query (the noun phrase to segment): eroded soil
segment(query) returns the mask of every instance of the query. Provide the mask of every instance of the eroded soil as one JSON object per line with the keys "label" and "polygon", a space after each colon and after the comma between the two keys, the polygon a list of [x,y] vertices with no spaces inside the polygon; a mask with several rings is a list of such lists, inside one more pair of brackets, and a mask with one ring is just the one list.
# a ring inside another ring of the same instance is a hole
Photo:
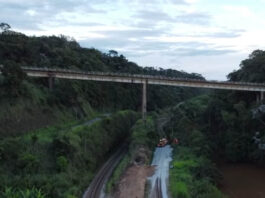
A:
{"label": "eroded soil", "polygon": [[114,197],[117,198],[144,198],[146,182],[147,182],[147,177],[150,177],[154,172],[155,167],[149,166],[145,166],[131,165],[126,171],[122,177],[118,186],[117,192],[115,193]]}

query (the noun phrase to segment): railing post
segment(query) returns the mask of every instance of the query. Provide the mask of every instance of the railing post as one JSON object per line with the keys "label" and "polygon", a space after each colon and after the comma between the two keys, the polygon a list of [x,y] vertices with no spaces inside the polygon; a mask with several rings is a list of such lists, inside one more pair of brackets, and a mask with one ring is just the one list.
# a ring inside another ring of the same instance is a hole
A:
{"label": "railing post", "polygon": [[146,115],[147,103],[147,98],[146,94],[147,90],[147,81],[146,79],[143,83],[142,94],[142,118],[144,121],[145,123],[146,119]]}

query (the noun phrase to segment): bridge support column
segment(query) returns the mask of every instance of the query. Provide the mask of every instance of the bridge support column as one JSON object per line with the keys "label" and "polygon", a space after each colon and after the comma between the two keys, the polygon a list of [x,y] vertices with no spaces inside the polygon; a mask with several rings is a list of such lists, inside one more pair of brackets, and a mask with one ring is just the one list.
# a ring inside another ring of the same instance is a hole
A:
{"label": "bridge support column", "polygon": [[264,100],[264,91],[261,91],[260,94],[260,101],[263,102]]}
{"label": "bridge support column", "polygon": [[260,93],[258,93],[260,92],[256,93],[256,103],[258,104],[260,101]]}
{"label": "bridge support column", "polygon": [[265,97],[264,95],[265,95],[263,91],[257,93],[257,98],[256,96],[257,103],[262,103],[264,101]]}
{"label": "bridge support column", "polygon": [[146,120],[147,102],[147,98],[146,93],[147,95],[146,91],[147,93],[147,80],[145,80],[144,84],[143,82],[142,95],[142,118],[145,122]]}
{"label": "bridge support column", "polygon": [[50,76],[48,78],[48,82],[49,90],[52,91],[53,89],[54,81],[54,77]]}

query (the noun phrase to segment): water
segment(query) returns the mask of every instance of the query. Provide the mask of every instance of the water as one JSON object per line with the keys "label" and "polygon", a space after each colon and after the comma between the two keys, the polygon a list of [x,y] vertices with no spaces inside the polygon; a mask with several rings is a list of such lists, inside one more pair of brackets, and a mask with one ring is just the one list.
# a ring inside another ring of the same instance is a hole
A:
{"label": "water", "polygon": [[155,149],[154,155],[152,163],[153,166],[156,166],[155,172],[151,178],[150,177],[151,185],[151,192],[153,191],[155,184],[156,179],[159,178],[161,179],[161,187],[163,198],[168,198],[167,190],[167,186],[169,173],[169,166],[170,162],[172,159],[171,154],[172,156],[172,149],[168,144],[167,146]]}
{"label": "water", "polygon": [[220,187],[221,190],[231,198],[265,198],[265,168],[258,167],[253,165],[245,164],[225,164],[220,167],[220,169],[224,176],[224,180],[221,186]]}

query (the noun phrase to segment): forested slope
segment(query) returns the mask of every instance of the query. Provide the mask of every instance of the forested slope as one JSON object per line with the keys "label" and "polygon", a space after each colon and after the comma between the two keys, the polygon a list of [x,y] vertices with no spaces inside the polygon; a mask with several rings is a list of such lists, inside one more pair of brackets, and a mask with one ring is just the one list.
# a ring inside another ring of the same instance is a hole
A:
{"label": "forested slope", "polygon": [[[21,70],[21,66],[31,66],[55,68],[64,68],[87,71],[119,72],[155,75],[165,75],[175,77],[203,79],[200,75],[181,72],[174,70],[155,69],[151,67],[141,67],[134,63],[129,61],[123,56],[112,50],[107,53],[103,53],[93,48],[83,48],[74,40],[64,36],[30,37],[20,33],[7,30],[0,33],[0,65],[2,65],[0,79],[0,182],[0,196],[5,198],[16,197],[52,197],[73,198],[80,197],[87,187],[98,168],[117,146],[131,136],[131,128],[139,117],[135,111],[139,111],[141,107],[142,90],[140,85],[67,80],[55,79],[53,90],[49,90],[47,79],[30,78]],[[201,90],[156,86],[148,86],[148,111],[166,107],[201,93]],[[85,122],[102,114],[112,112],[108,116],[88,126],[81,124]],[[134,111],[118,111],[124,109],[129,109]],[[138,133],[140,141],[143,135]],[[155,137],[153,127],[151,133]]]}
{"label": "forested slope", "polygon": [[[232,163],[245,163],[258,165],[264,168],[265,164],[264,152],[265,138],[265,108],[264,101],[256,103],[256,92],[225,91],[216,91],[211,93],[192,98],[176,105],[167,112],[170,119],[166,127],[166,132],[169,137],[179,137],[180,143],[174,151],[170,180],[170,189],[173,197],[224,197],[216,187],[222,180],[222,176],[215,164]],[[240,69],[229,74],[229,80],[235,81],[254,82],[265,83],[265,51],[257,50],[252,53],[247,60],[242,61]]]}
{"label": "forested slope", "polygon": [[[116,51],[111,50],[107,53],[103,53],[93,48],[82,48],[74,39],[63,36],[54,36],[30,37],[14,31],[7,30],[0,33],[0,64],[4,65],[3,73],[0,77],[0,105],[1,109],[0,116],[0,134],[14,134],[25,131],[52,124],[60,120],[65,120],[84,117],[88,115],[92,114],[92,109],[99,111],[114,111],[120,109],[130,109],[138,111],[141,107],[141,86],[133,84],[121,84],[98,82],[88,82],[62,80],[56,79],[53,91],[48,91],[48,81],[45,79],[35,79],[29,78],[21,71],[20,66],[31,66],[57,68],[64,68],[88,71],[122,72],[131,73],[157,75],[164,75],[178,77],[203,79],[199,74],[190,74],[170,69],[166,70],[162,69],[157,70],[152,67],[141,67],[134,63],[127,60],[123,55],[119,55]],[[148,110],[152,110],[169,106],[199,93],[201,90],[156,86],[148,86]]]}

